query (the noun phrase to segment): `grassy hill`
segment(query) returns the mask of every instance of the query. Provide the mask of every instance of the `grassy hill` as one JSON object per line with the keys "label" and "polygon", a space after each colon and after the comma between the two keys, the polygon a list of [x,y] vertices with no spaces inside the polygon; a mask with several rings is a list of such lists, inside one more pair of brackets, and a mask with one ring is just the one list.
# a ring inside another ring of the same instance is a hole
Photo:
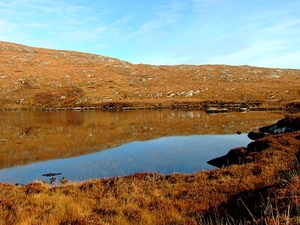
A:
{"label": "grassy hill", "polygon": [[112,58],[102,56],[71,51],[66,51],[36,48],[5,42],[0,42],[0,104],[2,109],[38,108],[42,109],[53,108],[95,107],[105,109],[109,108],[146,107],[205,107],[231,103],[246,103],[248,107],[270,107],[289,106],[299,99],[300,70],[290,69],[263,68],[247,66],[209,65],[183,65],[169,66],[163,65],[159,66],[139,64],[138,65]]}
{"label": "grassy hill", "polygon": [[[242,147],[230,150],[231,154],[241,158],[238,163],[227,167],[208,171],[199,171],[192,174],[177,174],[164,175],[153,173],[137,173],[123,177],[95,179],[77,183],[69,182],[63,185],[51,185],[37,181],[26,185],[0,183],[0,224],[235,224],[300,224],[300,178],[299,171],[300,127],[300,113],[288,117],[288,124],[298,125],[297,131],[289,133],[269,135]],[[208,65],[197,66],[193,65],[162,66],[138,65],[107,57],[70,51],[61,51],[31,47],[4,42],[0,42],[0,104],[2,109],[39,109],[43,110],[69,108],[125,109],[130,108],[197,108],[220,107],[227,108],[244,107],[254,109],[288,107],[299,107],[299,88],[300,70],[262,68],[246,66]],[[48,160],[51,154],[39,154],[38,149],[30,152],[31,158],[27,156],[25,150],[35,148],[30,144],[36,142],[43,145],[36,137],[40,136],[50,145],[56,143],[58,137],[62,139],[64,133],[53,131],[51,121],[42,128],[38,121],[27,118],[22,127],[2,122],[1,157],[2,169],[15,163],[12,155],[25,163],[38,157]],[[122,141],[119,137],[128,138],[138,134],[138,140],[143,140],[141,129],[144,121],[125,118],[132,123],[132,130],[124,130],[121,122],[115,134],[105,138],[112,138]],[[101,136],[100,129],[89,126],[88,120],[81,130],[70,130],[71,138],[79,138],[85,128],[90,128],[91,137]],[[198,127],[192,126],[193,121],[187,121],[181,129],[188,133]],[[115,128],[117,125],[108,120],[103,129]],[[152,126],[161,121],[156,118],[146,122]],[[60,156],[65,157],[68,148],[73,150],[73,146],[67,146]],[[103,144],[96,139],[90,144],[97,145]],[[255,125],[244,123],[246,130]],[[27,111],[31,113],[41,113],[36,111]],[[164,119],[163,123],[168,125],[168,121]],[[218,125],[209,123],[209,127]],[[76,113],[70,110],[65,113]],[[157,132],[165,132],[164,128]],[[259,116],[259,120],[266,119]],[[81,154],[75,151],[74,155]]]}

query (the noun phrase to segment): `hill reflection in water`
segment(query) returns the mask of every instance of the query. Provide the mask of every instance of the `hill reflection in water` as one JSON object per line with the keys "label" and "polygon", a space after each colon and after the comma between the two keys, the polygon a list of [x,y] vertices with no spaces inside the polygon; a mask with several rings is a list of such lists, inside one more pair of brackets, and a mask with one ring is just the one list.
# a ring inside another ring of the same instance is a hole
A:
{"label": "hill reflection in water", "polygon": [[[0,182],[27,183],[36,179],[43,180],[41,174],[49,172],[60,172],[70,180],[81,180],[96,177],[107,177],[124,175],[136,172],[157,172],[167,174],[175,172],[188,173],[203,169],[211,169],[212,167],[206,164],[207,160],[225,153],[232,148],[247,145],[250,141],[246,135],[249,131],[264,125],[270,124],[282,118],[282,112],[258,112],[215,114],[207,114],[201,111],[165,111],[158,111],[98,112],[100,111],[77,112],[73,111],[53,112],[22,111],[14,112],[0,112],[1,131],[1,152],[3,156],[0,162]],[[244,133],[241,135],[235,135],[238,130]]]}
{"label": "hill reflection in water", "polygon": [[166,174],[170,174],[174,172],[189,173],[205,169],[210,169],[214,168],[206,163],[210,159],[226,153],[228,150],[237,146],[244,146],[248,144],[249,140],[246,134],[240,135],[197,135],[182,137],[178,136],[166,137],[143,142],[137,141],[107,150],[72,158],[67,158],[36,163],[25,166],[12,168],[0,171],[0,180],[5,180],[14,183],[27,183],[34,180],[44,180],[45,178],[41,176],[43,173],[56,172],[63,172],[60,177],[64,176],[71,180],[76,181],[94,178],[121,176],[131,174],[137,172],[156,172]]}

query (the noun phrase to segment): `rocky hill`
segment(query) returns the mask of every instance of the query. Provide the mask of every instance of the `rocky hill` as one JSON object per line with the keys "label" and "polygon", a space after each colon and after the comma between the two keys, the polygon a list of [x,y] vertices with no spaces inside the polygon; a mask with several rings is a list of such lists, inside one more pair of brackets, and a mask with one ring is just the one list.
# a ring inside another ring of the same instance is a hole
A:
{"label": "rocky hill", "polygon": [[22,45],[4,42],[0,42],[0,104],[2,109],[60,109],[64,108],[77,109],[88,109],[92,108],[111,109],[180,107],[199,108],[217,107],[226,108],[241,108],[298,107],[300,76],[300,70],[290,69],[263,68],[248,66],[208,65],[183,65],[169,66],[163,65],[159,66],[139,64],[138,65],[112,58],[102,56],[71,51],[64,51],[30,47]]}

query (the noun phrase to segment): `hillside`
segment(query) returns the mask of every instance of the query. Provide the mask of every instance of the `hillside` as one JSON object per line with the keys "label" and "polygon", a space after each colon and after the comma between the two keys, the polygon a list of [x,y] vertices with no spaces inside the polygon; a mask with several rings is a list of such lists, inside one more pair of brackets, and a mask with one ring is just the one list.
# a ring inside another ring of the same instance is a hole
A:
{"label": "hillside", "polygon": [[34,109],[93,107],[104,109],[126,109],[130,107],[196,107],[201,108],[211,106],[222,106],[226,103],[246,103],[246,107],[262,107],[299,106],[295,103],[299,98],[299,92],[300,70],[286,69],[263,68],[247,66],[207,65],[191,65],[159,66],[139,64],[138,65],[112,58],[102,56],[71,51],[63,51],[31,47],[5,42],[0,42],[0,103],[2,109]]}

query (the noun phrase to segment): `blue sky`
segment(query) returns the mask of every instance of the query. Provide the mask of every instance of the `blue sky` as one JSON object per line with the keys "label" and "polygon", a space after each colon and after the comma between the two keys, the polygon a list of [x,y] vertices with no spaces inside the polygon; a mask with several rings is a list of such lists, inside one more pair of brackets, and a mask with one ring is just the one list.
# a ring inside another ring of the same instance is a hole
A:
{"label": "blue sky", "polygon": [[86,52],[122,59],[134,63],[154,64],[158,65],[165,64],[214,64],[247,65],[267,67],[292,68],[300,69],[300,1],[292,0],[187,0],[0,0],[0,40],[18,43],[32,46]]}

